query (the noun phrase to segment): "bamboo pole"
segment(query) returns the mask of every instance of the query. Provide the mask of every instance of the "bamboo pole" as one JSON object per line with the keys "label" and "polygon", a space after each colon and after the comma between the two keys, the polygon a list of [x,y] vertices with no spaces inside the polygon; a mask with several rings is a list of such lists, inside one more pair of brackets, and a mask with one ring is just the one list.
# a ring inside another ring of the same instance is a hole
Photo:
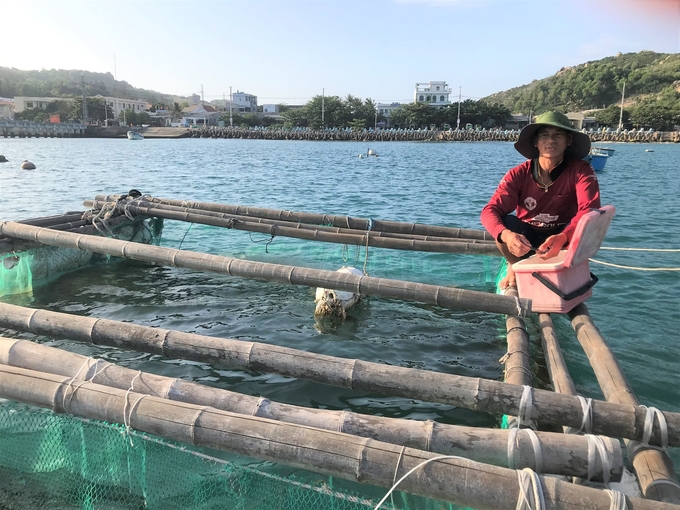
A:
{"label": "bamboo pole", "polygon": [[[444,253],[457,253],[491,255],[501,255],[495,243],[472,240],[465,242],[437,241],[384,237],[379,233],[355,231],[348,232],[349,229],[332,229],[316,226],[306,228],[301,224],[293,224],[281,222],[271,223],[272,220],[251,221],[245,216],[229,216],[225,214],[214,216],[188,211],[182,208],[170,209],[166,206],[160,206],[135,200],[124,205],[125,209],[135,215],[155,216],[163,218],[232,229],[286,237],[332,243],[416,251]],[[108,203],[98,201],[85,201],[84,205],[99,209]]]}
{"label": "bamboo pole", "polygon": [[547,367],[551,381],[556,392],[571,395],[577,395],[575,386],[570,376],[559,345],[559,341],[556,335],[551,315],[543,312],[538,315],[539,324],[541,331],[542,344]]}
{"label": "bamboo pole", "polygon": [[483,292],[366,276],[358,276],[348,273],[258,262],[147,245],[105,238],[58,231],[10,222],[1,222],[0,233],[12,237],[34,241],[48,245],[79,249],[131,259],[199,270],[206,270],[222,274],[313,287],[331,288],[361,294],[428,303],[448,308],[466,309],[509,314],[527,314],[530,310],[530,300],[520,299]]}
{"label": "bamboo pole", "polygon": [[[523,387],[495,381],[407,368],[317,354],[273,345],[211,337],[102,319],[78,316],[0,303],[0,326],[18,331],[136,350],[173,358],[180,358],[253,371],[268,372],[356,390],[448,404],[468,409],[499,414],[518,415]],[[592,433],[638,440],[643,437],[646,408],[594,400],[592,404]],[[531,412],[527,418],[535,421],[579,428],[582,420],[581,402],[575,397],[533,388]],[[680,446],[680,413],[662,412],[668,424],[668,441],[670,446]],[[651,444],[659,445],[661,440],[658,428],[654,427],[650,439]]]}
{"label": "bamboo pole", "polygon": [[[121,423],[134,429],[183,443],[218,449],[376,486],[391,487],[394,479],[399,478],[425,460],[431,461],[401,483],[400,490],[477,509],[515,509],[520,496],[517,471],[484,464],[461,458],[436,460],[436,454],[345,434],[232,413],[207,407],[175,402],[91,383],[72,385],[71,378],[0,365],[0,397],[90,419]],[[562,482],[553,477],[539,477],[547,509],[591,510],[611,508],[611,496],[603,491]],[[636,498],[625,498],[631,510],[673,510],[677,506]]]}
{"label": "bamboo pole", "polygon": [[[609,402],[639,406],[639,402],[623,373],[615,356],[593,322],[585,304],[581,303],[568,313],[573,327],[594,371],[605,398]],[[671,458],[664,452],[635,441],[626,441],[629,457],[638,478],[644,497],[654,500],[680,504],[680,489]]]}
{"label": "bamboo pole", "polygon": [[[148,197],[141,197],[137,198],[128,198],[123,201],[110,202],[95,200],[84,200],[83,205],[94,210],[110,209],[129,210],[129,206],[135,206],[152,211],[169,211],[213,218],[231,219],[246,222],[260,223],[270,225],[291,227],[298,229],[317,230],[335,233],[359,235],[364,235],[367,231],[362,230],[314,224],[296,222],[284,220],[277,220],[252,216],[239,215],[170,205],[154,202]],[[472,238],[458,237],[445,237],[400,233],[384,232],[369,230],[371,236],[379,237],[439,242],[462,243],[466,242],[484,245],[495,245],[495,241]],[[147,212],[143,214],[152,215],[156,214]],[[184,218],[185,222],[189,220]]]}
{"label": "bamboo pole", "polygon": [[[76,381],[85,381],[125,390],[132,388],[139,393],[233,412],[346,433],[447,455],[456,455],[480,462],[501,466],[512,466],[517,469],[527,467],[547,473],[586,477],[588,473],[588,444],[585,438],[545,432],[537,432],[541,448],[538,462],[531,439],[520,433],[514,439],[513,459],[508,458],[509,430],[485,429],[444,424],[431,421],[408,420],[358,414],[346,411],[336,411],[300,407],[202,385],[180,379],[174,379],[121,367],[107,362],[24,340],[13,340],[0,337],[0,363],[21,368],[71,377]],[[623,458],[618,440],[601,436],[609,455],[610,467],[607,478],[619,481],[623,468]],[[604,480],[602,462],[596,460],[592,467],[595,480]]]}
{"label": "bamboo pole", "polygon": [[[254,207],[170,199],[145,197],[152,202],[224,213],[289,221],[296,223],[303,223],[329,225],[365,231],[387,232],[407,234],[428,235],[456,238],[460,237],[495,241],[485,230],[467,229],[401,222],[367,219],[353,217],[269,209]],[[117,201],[121,195],[97,195],[94,200],[105,201]]]}
{"label": "bamboo pole", "polygon": [[[530,363],[529,342],[529,338],[526,328],[525,321],[521,318],[509,315],[506,318],[507,340],[507,354],[501,359],[504,364],[504,380],[506,383],[523,386],[532,386],[532,375]],[[518,428],[529,425],[520,423],[520,417],[508,417],[508,428]],[[516,288],[510,288],[505,290],[504,294],[509,296],[518,297],[518,293]]]}

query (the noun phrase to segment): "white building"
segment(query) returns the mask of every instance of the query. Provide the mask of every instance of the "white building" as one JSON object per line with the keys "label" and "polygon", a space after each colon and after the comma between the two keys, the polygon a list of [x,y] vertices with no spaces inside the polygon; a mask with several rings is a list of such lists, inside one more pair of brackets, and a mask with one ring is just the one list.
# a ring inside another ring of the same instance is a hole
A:
{"label": "white building", "polygon": [[439,107],[450,105],[449,97],[451,93],[451,89],[445,81],[432,81],[427,83],[416,83],[415,87],[414,98],[414,102],[424,102],[428,103],[432,106]]}
{"label": "white building", "polygon": [[126,110],[132,110],[136,113],[139,113],[148,109],[148,103],[143,100],[137,100],[123,99],[112,97],[97,95],[94,97],[97,98],[104,99],[113,112],[114,119],[118,119],[121,113]]}
{"label": "white building", "polygon": [[276,104],[262,104],[263,112],[264,113],[274,114],[279,113],[279,106]]}
{"label": "white building", "polygon": [[232,99],[234,106],[238,106],[240,112],[257,112],[257,96],[243,92],[238,91],[232,94]]}
{"label": "white building", "polygon": [[377,103],[376,108],[379,114],[384,116],[388,121],[391,115],[394,110],[402,106],[399,102],[388,103]]}
{"label": "white building", "polygon": [[189,126],[204,126],[211,125],[213,126],[218,125],[218,120],[224,113],[217,110],[212,106],[207,104],[190,106],[183,109],[183,113],[182,124]]}

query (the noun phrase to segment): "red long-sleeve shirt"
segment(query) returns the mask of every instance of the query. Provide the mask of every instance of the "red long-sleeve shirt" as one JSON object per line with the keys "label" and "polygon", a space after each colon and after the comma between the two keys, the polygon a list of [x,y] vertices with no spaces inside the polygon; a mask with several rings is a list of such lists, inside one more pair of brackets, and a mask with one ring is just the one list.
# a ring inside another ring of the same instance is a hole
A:
{"label": "red long-sleeve shirt", "polygon": [[537,228],[548,228],[567,224],[563,231],[570,242],[579,218],[590,209],[600,207],[600,196],[597,178],[590,164],[582,160],[574,160],[569,162],[564,170],[546,191],[538,186],[533,177],[531,159],[509,170],[502,179],[496,191],[481,213],[481,223],[496,240],[505,227],[500,218],[514,211],[519,219]]}

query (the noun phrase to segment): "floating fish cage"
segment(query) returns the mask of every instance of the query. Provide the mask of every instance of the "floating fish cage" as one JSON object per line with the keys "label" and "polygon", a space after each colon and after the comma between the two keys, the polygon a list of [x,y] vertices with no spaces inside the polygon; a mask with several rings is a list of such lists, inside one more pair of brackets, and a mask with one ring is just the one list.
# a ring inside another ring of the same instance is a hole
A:
{"label": "floating fish cage", "polygon": [[[507,341],[503,382],[319,354],[264,343],[209,336],[106,319],[0,303],[0,327],[15,338],[0,338],[0,445],[0,504],[8,508],[379,508],[521,508],[526,500],[527,508],[674,508],[680,501],[680,489],[665,447],[680,445],[680,414],[640,406],[583,302],[565,310],[602,386],[604,402],[578,396],[565,365],[550,313],[532,311],[532,298],[512,290],[503,294],[370,276],[359,271],[335,271],[255,261],[157,246],[164,221],[179,221],[344,245],[428,252],[499,256],[494,241],[483,231],[428,225],[157,198],[131,193],[86,200],[87,212],[20,222],[0,222],[3,296],[29,291],[37,283],[90,264],[125,258],[151,264],[213,272],[234,277],[410,301],[445,308],[499,314],[506,319]],[[269,373],[316,383],[447,405],[503,417],[504,428],[483,428],[296,406],[178,378],[164,377],[28,340],[48,337],[131,350],[241,370]],[[526,317],[537,315],[552,390],[533,388]],[[631,477],[632,487],[621,483]]]}

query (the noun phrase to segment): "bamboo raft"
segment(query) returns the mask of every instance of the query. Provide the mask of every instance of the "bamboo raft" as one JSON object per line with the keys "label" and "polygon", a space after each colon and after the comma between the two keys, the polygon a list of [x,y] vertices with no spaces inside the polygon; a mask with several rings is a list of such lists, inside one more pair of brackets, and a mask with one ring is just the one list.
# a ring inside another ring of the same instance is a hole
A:
{"label": "bamboo raft", "polygon": [[[583,303],[569,313],[570,320],[594,370],[606,401],[588,400],[578,396],[565,365],[550,314],[538,314],[544,354],[554,391],[533,388],[526,318],[531,317],[531,302],[514,294],[504,295],[292,266],[264,263],[148,245],[153,236],[103,237],[102,219],[111,235],[117,225],[153,223],[157,229],[163,220],[177,220],[278,236],[370,247],[444,253],[500,255],[486,233],[474,230],[158,198],[133,194],[98,196],[84,203],[91,211],[18,222],[0,222],[0,252],[19,258],[29,251],[68,250],[86,255],[83,264],[98,254],[286,284],[330,288],[451,308],[506,315],[508,352],[504,359],[504,382],[434,372],[316,354],[278,346],[142,326],[101,318],[85,317],[0,303],[0,326],[6,330],[128,349],[250,371],[273,373],[319,383],[442,404],[507,416],[508,429],[488,429],[305,408],[133,370],[24,340],[0,338],[0,397],[86,418],[115,422],[174,441],[226,451],[390,489],[405,474],[399,490],[477,509],[515,508],[524,498],[530,501],[528,508],[580,509],[615,508],[653,509],[679,508],[680,486],[665,448],[680,446],[680,413],[651,410],[639,404]],[[601,490],[622,479],[627,464],[634,470],[642,497]],[[562,427],[565,433],[538,431],[538,426]],[[619,437],[626,443],[628,462],[624,458]]]}

